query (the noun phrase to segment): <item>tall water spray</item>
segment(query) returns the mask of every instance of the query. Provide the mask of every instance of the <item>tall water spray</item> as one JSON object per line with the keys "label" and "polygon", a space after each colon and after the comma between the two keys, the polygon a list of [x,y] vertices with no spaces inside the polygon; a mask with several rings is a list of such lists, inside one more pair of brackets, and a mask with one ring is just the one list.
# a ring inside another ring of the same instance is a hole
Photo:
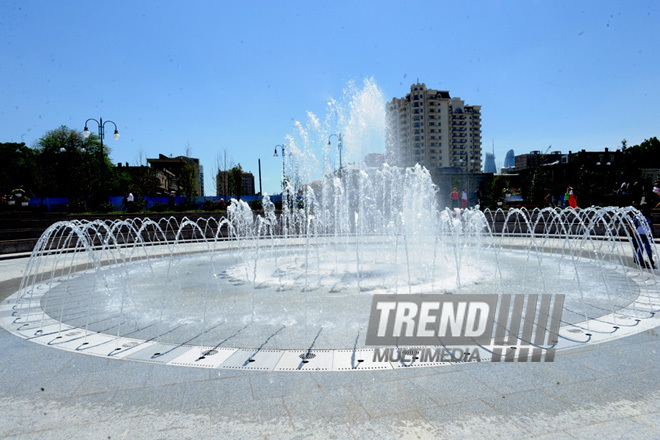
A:
{"label": "tall water spray", "polygon": [[[46,231],[35,248],[23,280],[15,313],[21,326],[41,328],[54,319],[59,323],[47,328],[57,336],[73,327],[83,329],[83,337],[100,332],[160,343],[258,349],[354,349],[363,345],[372,294],[481,293],[565,293],[564,323],[576,326],[609,312],[615,322],[625,313],[640,318],[659,303],[656,273],[634,264],[632,251],[639,236],[633,226],[641,214],[633,209],[539,210],[481,211],[472,209],[451,211],[439,206],[436,189],[426,168],[367,167],[362,160],[365,153],[382,151],[384,142],[384,102],[379,88],[370,79],[360,88],[351,85],[343,99],[330,102],[324,119],[309,113],[307,123],[297,123],[285,143],[293,154],[286,163],[282,210],[276,211],[268,196],[264,196],[262,212],[253,212],[245,202],[232,200],[225,216],[192,220],[179,217],[88,222],[78,221],[56,223]],[[336,143],[327,148],[329,137],[342,132],[344,157],[340,168]]]}

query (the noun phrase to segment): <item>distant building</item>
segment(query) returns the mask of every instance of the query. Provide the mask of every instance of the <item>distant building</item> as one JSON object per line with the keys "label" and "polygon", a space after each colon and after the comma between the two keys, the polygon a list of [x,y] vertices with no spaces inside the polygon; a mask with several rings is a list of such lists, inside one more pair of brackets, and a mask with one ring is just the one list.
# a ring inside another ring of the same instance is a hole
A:
{"label": "distant building", "polygon": [[196,191],[198,196],[204,193],[202,182],[203,173],[198,158],[191,158],[184,156],[170,157],[160,154],[158,158],[147,159],[147,163],[151,166],[152,169],[159,170],[170,173],[178,179],[184,167],[188,165],[193,167],[194,173],[194,177],[196,184]]}
{"label": "distant building", "polygon": [[[229,182],[229,170],[225,171],[218,171],[216,182],[216,196],[228,198],[232,196],[236,196],[236,194],[231,194],[231,186]],[[243,191],[242,196],[251,196],[255,195],[255,184],[254,175],[250,172],[242,172],[242,181]]]}
{"label": "distant building", "polygon": [[515,165],[515,154],[513,149],[510,149],[506,154],[504,161],[503,167],[505,168],[514,167]]}
{"label": "distant building", "polygon": [[573,154],[569,152],[569,155],[563,154],[559,151],[554,151],[547,154],[542,154],[541,151],[532,151],[529,153],[515,156],[515,164],[513,170],[517,172],[528,169],[534,169],[542,165],[555,164],[559,163],[566,164],[570,160],[569,156]]}
{"label": "distant building", "polygon": [[200,189],[199,196],[203,197],[205,196],[204,177],[204,172],[203,165],[201,165],[199,166],[200,174],[199,172]]}
{"label": "distant building", "polygon": [[387,104],[386,111],[388,120],[386,146],[388,163],[409,168],[418,163],[431,171],[447,168],[469,173],[481,173],[481,106],[468,106],[459,98],[451,98],[448,91],[442,91],[427,89],[425,84],[418,83],[411,86],[411,91],[404,98],[395,98]]}
{"label": "distant building", "polygon": [[117,163],[117,171],[129,174],[133,183],[133,187],[123,188],[123,191],[127,191],[138,192],[140,196],[163,196],[168,195],[172,192],[177,192],[178,186],[176,176],[172,172],[142,165],[140,166],[130,166],[128,162],[125,165],[121,163]]}
{"label": "distant building", "polygon": [[376,168],[380,167],[386,162],[386,158],[384,154],[376,153],[371,153],[366,155],[364,161],[366,166],[372,168]]}
{"label": "distant building", "polygon": [[487,152],[485,153],[486,157],[484,168],[484,172],[487,173],[491,173],[496,174],[497,170],[495,162],[495,155],[492,153]]}

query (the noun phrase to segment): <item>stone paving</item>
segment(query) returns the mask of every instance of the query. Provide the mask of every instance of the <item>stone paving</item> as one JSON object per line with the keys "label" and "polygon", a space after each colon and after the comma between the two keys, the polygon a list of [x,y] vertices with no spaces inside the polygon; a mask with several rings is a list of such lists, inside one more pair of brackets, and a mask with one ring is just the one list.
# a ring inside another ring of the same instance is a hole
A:
{"label": "stone paving", "polygon": [[[606,438],[645,439],[660,438],[660,349],[657,327],[627,338],[558,352],[553,363],[482,363],[384,371],[300,373],[205,369],[150,364],[89,356],[57,350],[23,340],[0,329],[0,370],[4,384],[0,389],[0,438],[33,439],[90,439],[341,438],[508,438],[597,439]],[[0,300],[15,291],[27,259],[0,260]]]}

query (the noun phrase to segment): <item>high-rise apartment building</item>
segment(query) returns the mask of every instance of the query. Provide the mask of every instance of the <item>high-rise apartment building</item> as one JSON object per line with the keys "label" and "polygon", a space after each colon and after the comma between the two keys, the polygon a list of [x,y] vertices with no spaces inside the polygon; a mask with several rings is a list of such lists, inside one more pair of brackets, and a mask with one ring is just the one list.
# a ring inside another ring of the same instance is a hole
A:
{"label": "high-rise apartment building", "polygon": [[481,106],[468,106],[459,98],[451,98],[448,91],[442,91],[427,89],[425,83],[411,85],[411,92],[403,98],[395,98],[387,104],[388,127],[387,136],[387,154],[389,163],[407,167],[419,164],[430,170],[436,170],[442,168],[452,168],[458,171],[473,173],[481,173]]}

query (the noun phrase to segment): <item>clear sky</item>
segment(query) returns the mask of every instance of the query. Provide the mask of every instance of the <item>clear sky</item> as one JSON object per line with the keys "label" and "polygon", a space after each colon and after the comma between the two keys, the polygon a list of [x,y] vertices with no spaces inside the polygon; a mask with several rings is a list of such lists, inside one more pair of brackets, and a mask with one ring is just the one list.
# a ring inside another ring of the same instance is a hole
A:
{"label": "clear sky", "polygon": [[[187,145],[205,167],[206,195],[215,195],[211,178],[218,157],[223,155],[257,176],[257,159],[261,159],[264,192],[279,193],[282,159],[273,157],[274,145],[289,142],[320,152],[330,132],[354,129],[382,114],[382,107],[363,119],[340,116],[354,113],[351,88],[377,108],[394,97],[403,97],[417,79],[433,89],[447,90],[470,105],[482,105],[483,149],[489,152],[494,142],[497,161],[500,165],[508,148],[519,154],[534,150],[589,150],[618,147],[624,137],[631,146],[660,133],[660,4],[656,1],[354,1],[116,1],[0,1],[0,142],[24,142],[31,146],[49,130],[63,125],[81,130],[87,118],[114,120],[122,136],[118,142],[106,136],[114,162],[138,163],[140,158],[184,154]],[[300,133],[317,122],[307,114],[312,111],[322,125],[313,136]],[[367,149],[384,153],[384,146],[376,141]],[[328,112],[328,102],[334,99],[340,112]]]}

